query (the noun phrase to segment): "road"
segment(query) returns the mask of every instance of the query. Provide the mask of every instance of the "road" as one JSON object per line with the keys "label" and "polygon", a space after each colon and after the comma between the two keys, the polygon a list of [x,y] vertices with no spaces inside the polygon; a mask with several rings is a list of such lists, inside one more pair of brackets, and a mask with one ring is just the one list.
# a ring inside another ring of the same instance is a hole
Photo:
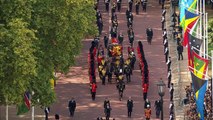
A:
{"label": "road", "polygon": [[[89,50],[91,39],[82,40],[82,48],[81,53],[76,59],[76,65],[72,67],[67,75],[62,75],[57,82],[55,89],[57,97],[57,101],[51,108],[50,118],[54,118],[54,114],[59,113],[62,120],[95,120],[99,116],[104,116],[103,102],[107,96],[111,103],[112,110],[110,115],[117,120],[144,120],[144,103],[142,94],[141,81],[141,76],[140,71],[138,65],[138,60],[137,58],[136,67],[133,72],[132,81],[126,85],[126,89],[124,93],[124,97],[122,101],[118,101],[118,93],[116,89],[115,84],[106,84],[105,86],[101,85],[100,81],[98,76],[98,85],[96,97],[96,101],[92,101],[89,89],[88,67],[87,60],[88,50]],[[155,100],[159,99],[158,90],[156,84],[160,78],[163,78],[164,82],[167,83],[166,75],[167,75],[163,52],[161,24],[160,22],[161,18],[161,6],[158,5],[158,1],[154,0],[149,0],[147,8],[147,12],[142,12],[141,5],[139,15],[135,15],[135,7],[133,7],[133,13],[134,17],[133,28],[135,33],[135,37],[134,46],[136,50],[138,40],[142,41],[144,48],[145,56],[147,60],[149,66],[150,76],[150,84],[148,94],[148,98],[151,102],[151,107],[152,111],[151,120],[155,119],[155,115],[154,104]],[[128,43],[127,34],[127,29],[125,12],[127,8],[127,0],[123,0],[121,12],[117,12],[118,19],[119,23],[118,27],[118,31],[122,31],[124,34],[124,56],[126,56]],[[105,12],[103,0],[100,0],[99,7],[103,17],[104,23],[104,29],[103,34],[108,33],[109,25],[109,18],[108,13]],[[74,118],[70,118],[67,106],[69,101],[73,96],[77,102],[77,106]],[[166,87],[165,91],[164,102],[164,118],[167,120],[169,117],[169,91]],[[133,111],[132,118],[127,118],[127,112],[126,101],[130,95],[134,101],[134,106]],[[154,34],[152,45],[147,44],[145,31],[147,27],[153,28]],[[101,37],[101,42],[103,42],[103,37]]]}

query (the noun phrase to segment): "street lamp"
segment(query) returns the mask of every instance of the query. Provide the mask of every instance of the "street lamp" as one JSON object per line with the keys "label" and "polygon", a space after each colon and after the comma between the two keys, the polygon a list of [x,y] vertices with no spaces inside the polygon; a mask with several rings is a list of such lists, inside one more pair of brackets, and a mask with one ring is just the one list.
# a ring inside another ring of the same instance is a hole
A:
{"label": "street lamp", "polygon": [[161,120],[163,120],[163,97],[165,93],[165,91],[164,90],[166,85],[165,84],[162,79],[162,77],[159,82],[157,84],[158,89],[158,93],[161,98],[160,102],[161,100]]}

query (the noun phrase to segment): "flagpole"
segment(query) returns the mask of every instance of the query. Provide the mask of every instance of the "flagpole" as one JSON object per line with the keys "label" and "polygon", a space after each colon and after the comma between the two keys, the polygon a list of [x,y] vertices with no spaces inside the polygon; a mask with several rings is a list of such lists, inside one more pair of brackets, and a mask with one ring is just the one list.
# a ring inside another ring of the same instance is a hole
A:
{"label": "flagpole", "polygon": [[208,55],[208,13],[204,14],[206,15],[205,23],[206,27],[205,25],[206,29],[205,28],[206,31],[205,33],[206,37],[205,35],[206,39],[206,55]]}
{"label": "flagpole", "polygon": [[32,108],[32,120],[34,120],[34,105]]}
{"label": "flagpole", "polygon": [[[211,86],[211,92],[212,94],[213,92],[213,59],[212,60],[211,58],[212,68],[212,73]],[[213,111],[213,95],[211,94],[212,107],[211,105]],[[211,51],[212,59],[213,57],[213,50],[211,50]]]}
{"label": "flagpole", "polygon": [[6,98],[6,120],[8,120],[8,111],[9,113],[7,101],[7,96]]}
{"label": "flagpole", "polygon": [[[35,109],[33,104],[31,102],[31,105],[33,105],[32,108],[32,120],[34,120],[34,115]],[[32,95],[31,96],[35,95],[34,94],[34,91],[32,91]],[[31,98],[32,100],[32,97]]]}
{"label": "flagpole", "polygon": [[6,120],[8,120],[8,105],[6,105]]}

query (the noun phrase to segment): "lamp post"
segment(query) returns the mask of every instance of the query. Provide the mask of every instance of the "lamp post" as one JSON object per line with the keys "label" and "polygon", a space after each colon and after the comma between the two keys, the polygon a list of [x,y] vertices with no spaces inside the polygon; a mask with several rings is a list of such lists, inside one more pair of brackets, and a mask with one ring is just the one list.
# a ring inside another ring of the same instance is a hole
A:
{"label": "lamp post", "polygon": [[165,84],[162,79],[162,77],[159,82],[157,84],[158,89],[158,93],[161,98],[160,102],[161,100],[161,120],[163,120],[163,97],[165,93],[165,91],[164,90],[166,85]]}

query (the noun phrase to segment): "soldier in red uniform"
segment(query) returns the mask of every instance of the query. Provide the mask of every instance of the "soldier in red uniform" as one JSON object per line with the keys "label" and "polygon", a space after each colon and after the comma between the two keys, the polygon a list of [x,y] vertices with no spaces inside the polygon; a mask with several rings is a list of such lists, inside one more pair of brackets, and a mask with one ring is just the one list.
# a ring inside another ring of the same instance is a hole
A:
{"label": "soldier in red uniform", "polygon": [[91,86],[92,99],[94,101],[95,100],[96,90],[97,87],[96,82],[93,82]]}
{"label": "soldier in red uniform", "polygon": [[144,83],[143,86],[143,94],[144,102],[147,98],[148,87],[148,83]]}

